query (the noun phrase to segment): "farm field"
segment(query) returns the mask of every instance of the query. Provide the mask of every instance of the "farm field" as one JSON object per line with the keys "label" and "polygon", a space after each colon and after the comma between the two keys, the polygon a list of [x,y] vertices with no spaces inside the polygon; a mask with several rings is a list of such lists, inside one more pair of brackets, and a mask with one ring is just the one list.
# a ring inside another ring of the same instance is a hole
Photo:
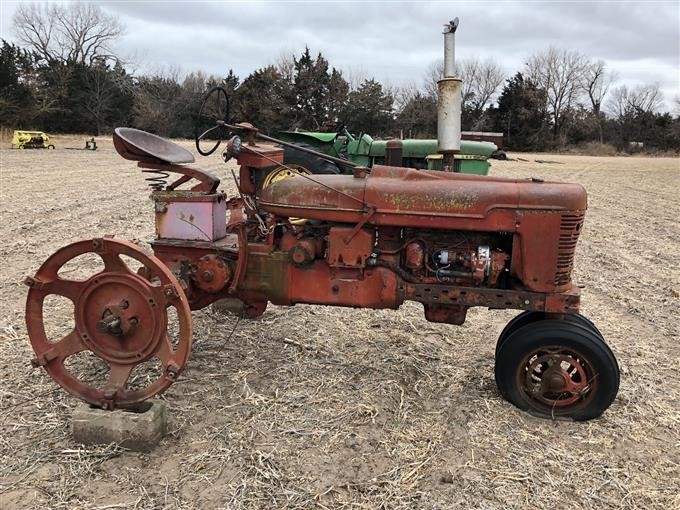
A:
{"label": "farm field", "polygon": [[[54,137],[56,151],[0,150],[0,292],[0,508],[108,509],[311,508],[625,508],[664,509],[680,507],[680,376],[678,356],[680,341],[680,158],[606,157],[520,154],[525,161],[493,161],[491,174],[579,182],[589,191],[589,208],[576,257],[575,281],[583,286],[583,313],[597,324],[617,357],[621,368],[621,389],[614,403],[600,419],[583,423],[540,420],[521,412],[500,398],[493,379],[494,346],[499,332],[517,312],[471,309],[464,327],[427,323],[420,305],[409,303],[396,312],[344,309],[316,306],[272,307],[257,321],[246,321],[208,309],[194,313],[194,349],[186,373],[163,396],[171,413],[170,433],[152,454],[130,453],[116,447],[82,447],[70,438],[70,415],[77,402],[54,384],[44,371],[30,368],[32,354],[24,324],[25,287],[20,282],[58,248],[73,241],[110,234],[142,244],[154,236],[153,213],[143,177],[133,162],[122,160],[103,137],[98,152],[64,150],[84,145],[84,139]],[[229,168],[215,154],[196,163],[222,177],[224,189],[234,191]],[[50,321],[57,325],[69,324],[69,308],[55,305]]]}

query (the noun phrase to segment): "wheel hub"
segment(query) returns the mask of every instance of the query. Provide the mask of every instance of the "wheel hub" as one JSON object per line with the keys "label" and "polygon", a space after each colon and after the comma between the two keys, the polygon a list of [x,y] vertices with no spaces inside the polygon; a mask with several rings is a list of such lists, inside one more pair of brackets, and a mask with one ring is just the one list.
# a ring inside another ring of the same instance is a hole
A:
{"label": "wheel hub", "polygon": [[587,373],[592,370],[584,359],[577,353],[555,347],[544,349],[540,352],[534,352],[527,357],[522,370],[524,374],[522,384],[525,394],[534,402],[553,408],[571,406],[588,397],[590,387]]}
{"label": "wheel hub", "polygon": [[106,308],[102,314],[102,318],[96,324],[97,332],[109,334],[113,336],[121,337],[129,333],[132,329],[136,327],[139,322],[138,316],[127,317],[124,311],[129,308],[129,302],[123,298],[119,305],[112,305]]}
{"label": "wheel hub", "polygon": [[111,273],[95,276],[87,283],[76,304],[76,328],[88,348],[97,355],[109,362],[126,364],[144,361],[154,352],[166,325],[161,312],[157,306],[157,299],[148,284],[139,275]]}
{"label": "wheel hub", "polygon": [[543,393],[548,392],[559,393],[565,390],[566,384],[566,379],[561,372],[553,371],[550,375],[546,375],[543,382],[542,387]]}

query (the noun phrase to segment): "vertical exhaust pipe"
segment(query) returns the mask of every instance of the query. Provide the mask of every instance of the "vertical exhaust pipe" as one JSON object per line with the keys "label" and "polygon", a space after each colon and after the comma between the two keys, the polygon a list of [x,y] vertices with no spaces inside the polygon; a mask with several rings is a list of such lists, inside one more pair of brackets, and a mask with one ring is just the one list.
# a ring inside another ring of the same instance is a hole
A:
{"label": "vertical exhaust pipe", "polygon": [[444,58],[444,77],[438,81],[438,150],[443,156],[443,166],[445,171],[455,171],[454,164],[454,154],[460,153],[461,129],[461,98],[462,80],[455,77],[455,34],[459,21],[457,17],[445,25],[444,34],[445,47]]}

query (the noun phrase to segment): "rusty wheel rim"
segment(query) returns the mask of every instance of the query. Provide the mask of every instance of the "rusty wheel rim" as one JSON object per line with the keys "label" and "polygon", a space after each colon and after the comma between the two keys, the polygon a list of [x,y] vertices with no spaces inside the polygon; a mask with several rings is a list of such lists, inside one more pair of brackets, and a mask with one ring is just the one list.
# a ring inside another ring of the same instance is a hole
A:
{"label": "rusty wheel rim", "polygon": [[[187,362],[191,350],[192,336],[191,312],[186,297],[174,275],[160,260],[141,251],[139,247],[127,241],[105,238],[78,242],[60,249],[45,261],[34,277],[25,279],[29,289],[26,308],[27,331],[35,354],[34,365],[43,367],[58,384],[73,395],[93,405],[107,408],[138,403],[163,392],[175,381]],[[43,308],[45,298],[52,294],[65,297],[74,302],[75,328],[55,343],[48,340],[44,325]],[[65,363],[69,357],[88,349],[110,367],[107,381],[101,389],[85,382],[66,368]],[[103,259],[104,269],[82,281],[63,279],[57,272],[69,261],[85,253],[95,253]],[[141,388],[130,389],[126,386],[134,367],[156,356],[162,364],[161,375]],[[176,310],[179,329],[178,340],[174,346],[168,336],[168,311],[171,307]],[[137,275],[119,256],[129,256],[143,265],[143,270]]]}
{"label": "rusty wheel rim", "polygon": [[311,175],[311,172],[303,166],[296,164],[287,164],[284,166],[280,166],[276,168],[265,177],[262,187],[265,188],[276,182],[301,175]]}
{"label": "rusty wheel rim", "polygon": [[[284,166],[280,166],[276,168],[266,176],[263,182],[262,189],[266,188],[272,184],[286,179],[303,175],[313,175],[307,168],[298,164],[287,164]],[[304,224],[306,219],[292,217],[288,219],[290,223],[295,225]]]}
{"label": "rusty wheel rim", "polygon": [[576,350],[558,346],[548,346],[536,350],[528,354],[519,365],[516,376],[518,386],[525,400],[537,411],[554,415],[569,414],[576,410],[587,406],[596,393],[596,373],[590,361]]}

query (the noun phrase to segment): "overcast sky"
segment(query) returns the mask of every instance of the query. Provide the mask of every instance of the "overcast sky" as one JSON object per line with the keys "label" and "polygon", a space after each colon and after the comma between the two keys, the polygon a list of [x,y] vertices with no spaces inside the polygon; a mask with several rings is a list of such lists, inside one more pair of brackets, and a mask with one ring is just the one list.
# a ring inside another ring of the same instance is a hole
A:
{"label": "overcast sky", "polygon": [[[282,52],[291,51],[299,54],[307,44],[314,53],[321,51],[333,66],[340,68],[347,77],[374,77],[385,83],[400,85],[413,82],[421,86],[430,64],[443,56],[442,24],[456,16],[461,19],[457,35],[457,57],[495,57],[509,75],[519,70],[530,53],[552,46],[578,50],[595,59],[604,59],[619,74],[619,84],[660,82],[667,108],[672,108],[673,98],[680,96],[680,2],[583,2],[358,2],[238,2],[102,1],[103,8],[119,17],[126,27],[126,33],[117,46],[118,52],[138,62],[137,73],[177,66],[183,74],[198,69],[223,76],[230,67],[243,79],[252,71],[276,60]],[[0,0],[2,38],[13,40],[12,16],[19,2]]]}

